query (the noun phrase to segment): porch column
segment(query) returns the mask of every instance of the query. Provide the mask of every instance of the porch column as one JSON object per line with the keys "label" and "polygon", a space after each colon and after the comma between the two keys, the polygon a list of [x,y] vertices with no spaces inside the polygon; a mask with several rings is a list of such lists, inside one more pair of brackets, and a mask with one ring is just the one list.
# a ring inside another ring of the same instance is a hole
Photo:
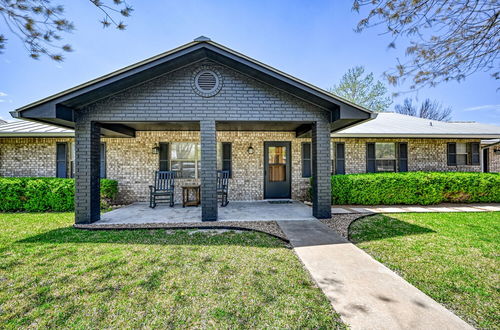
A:
{"label": "porch column", "polygon": [[100,172],[99,168],[100,156],[100,124],[86,120],[77,120],[75,126],[75,223],[79,224],[84,223],[91,223],[100,220]]}
{"label": "porch column", "polygon": [[202,217],[202,221],[213,221],[217,220],[218,213],[217,196],[217,162],[216,139],[216,126],[215,121],[208,120],[206,121],[200,121],[200,130],[201,162],[201,195]]}
{"label": "porch column", "polygon": [[312,129],[312,162],[313,190],[313,216],[320,219],[331,218],[331,177],[330,140],[330,127],[328,121],[322,122],[314,122]]}

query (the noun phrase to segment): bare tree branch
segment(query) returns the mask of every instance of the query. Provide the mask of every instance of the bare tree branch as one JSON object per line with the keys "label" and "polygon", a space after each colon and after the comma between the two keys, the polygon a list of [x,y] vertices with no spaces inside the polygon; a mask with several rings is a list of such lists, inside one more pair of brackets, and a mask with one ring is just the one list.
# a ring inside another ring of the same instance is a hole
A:
{"label": "bare tree branch", "polygon": [[390,84],[397,85],[411,79],[410,88],[415,89],[427,86],[435,86],[440,83],[450,81],[461,81],[472,74],[479,71],[491,72],[492,77],[499,80],[500,52],[500,2],[492,0],[355,0],[352,8],[358,12],[364,9],[369,9],[368,14],[358,22],[356,31],[360,32],[375,26],[385,26],[385,33],[390,35],[394,38],[388,47],[395,47],[398,40],[402,37],[409,40],[410,44],[406,49],[407,62],[402,63],[398,61],[396,67],[386,72],[385,76]]}
{"label": "bare tree branch", "polygon": [[[61,61],[64,59],[62,53],[72,51],[71,45],[61,43],[63,33],[71,33],[74,29],[73,23],[64,17],[64,6],[57,4],[53,4],[54,0],[0,0],[0,16],[8,32],[13,36],[21,40],[30,57],[37,59],[42,55],[45,55],[56,61]],[[119,21],[113,16],[129,17],[133,9],[123,0],[112,0],[110,4],[99,0],[88,0],[104,14],[104,18],[101,22],[105,28],[113,24],[117,29],[122,30],[126,28],[125,24],[121,21]],[[7,39],[6,35],[0,33],[0,53],[6,48]]]}
{"label": "bare tree branch", "polygon": [[395,106],[395,111],[398,113],[417,117],[435,120],[442,121],[450,121],[452,117],[451,118],[452,108],[450,107],[443,107],[440,103],[436,101],[432,101],[429,99],[425,99],[419,107],[413,104],[413,100],[410,98],[405,98],[403,104],[399,104]]}

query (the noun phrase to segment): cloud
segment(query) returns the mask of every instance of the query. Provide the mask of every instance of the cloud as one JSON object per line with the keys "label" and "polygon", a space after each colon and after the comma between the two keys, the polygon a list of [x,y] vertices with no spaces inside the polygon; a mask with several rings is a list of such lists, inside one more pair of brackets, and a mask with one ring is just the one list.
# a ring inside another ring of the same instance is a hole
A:
{"label": "cloud", "polygon": [[489,105],[483,105],[466,108],[465,107],[464,111],[468,112],[470,111],[474,111],[489,110],[500,111],[500,104],[496,104],[492,105],[491,104]]}
{"label": "cloud", "polygon": [[9,94],[3,93],[5,92],[0,92],[0,97],[4,97],[8,95]]}

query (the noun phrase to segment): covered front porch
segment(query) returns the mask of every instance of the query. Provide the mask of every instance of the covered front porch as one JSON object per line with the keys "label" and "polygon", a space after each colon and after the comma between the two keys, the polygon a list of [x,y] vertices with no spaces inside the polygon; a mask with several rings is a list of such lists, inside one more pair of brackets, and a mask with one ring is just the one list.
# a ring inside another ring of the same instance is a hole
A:
{"label": "covered front porch", "polygon": [[[126,225],[131,224],[135,225],[167,223],[196,223],[202,221],[202,212],[201,207],[183,207],[177,204],[172,208],[165,204],[159,204],[156,208],[152,209],[145,203],[139,202],[102,214],[100,220],[94,223],[96,225],[117,225],[121,224]],[[235,201],[231,202],[225,207],[218,207],[218,221],[270,221],[293,220],[311,220],[315,219],[312,215],[312,209],[303,203],[296,201],[272,201],[263,200],[259,201]]]}
{"label": "covered front porch", "polygon": [[[116,166],[116,176],[107,175],[120,183],[127,182],[130,194],[141,197],[161,164],[151,156],[151,141],[141,144],[146,132],[198,132],[196,139],[199,146],[199,168],[190,167],[198,173],[195,178],[201,192],[201,207],[194,212],[201,212],[201,221],[223,220],[226,210],[219,209],[217,199],[217,145],[219,132],[288,132],[294,139],[265,136],[265,140],[247,140],[245,149],[250,143],[256,151],[244,167],[244,161],[249,153],[244,149],[235,150],[242,160],[239,172],[241,199],[260,199],[270,195],[276,198],[294,198],[289,192],[296,188],[297,181],[287,172],[300,167],[302,159],[311,168],[308,175],[312,177],[312,207],[308,216],[331,218],[331,187],[330,132],[374,118],[370,111],[211,41],[205,37],[183,46],[21,108],[12,113],[14,117],[54,124],[75,129],[74,171],[75,181],[75,223],[82,224],[100,221],[100,188],[101,158],[107,158],[107,166]],[[279,158],[279,164],[266,162],[266,155],[280,155],[301,143],[294,140],[306,136],[310,139],[310,150],[304,159],[292,155]],[[111,140],[105,156],[101,149],[104,139],[122,139],[130,142],[122,149],[112,149]],[[177,136],[157,142],[184,142]],[[234,203],[230,185],[228,213]],[[113,151],[117,156],[113,163],[109,158]],[[291,204],[283,204],[287,211]]]}

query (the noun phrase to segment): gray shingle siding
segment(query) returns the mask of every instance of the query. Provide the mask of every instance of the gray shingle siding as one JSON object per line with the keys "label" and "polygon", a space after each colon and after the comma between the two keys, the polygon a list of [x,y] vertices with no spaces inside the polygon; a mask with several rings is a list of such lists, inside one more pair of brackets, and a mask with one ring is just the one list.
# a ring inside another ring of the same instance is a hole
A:
{"label": "gray shingle siding", "polygon": [[223,87],[217,95],[207,98],[197,95],[191,87],[192,73],[202,64],[197,64],[165,75],[88,106],[79,111],[89,113],[89,120],[104,121],[159,121],[163,120],[174,121],[196,121],[208,119],[218,121],[299,121],[310,122],[320,120],[328,120],[328,112],[325,110],[279,90],[225,67],[214,64],[210,66],[219,71],[223,77]]}

